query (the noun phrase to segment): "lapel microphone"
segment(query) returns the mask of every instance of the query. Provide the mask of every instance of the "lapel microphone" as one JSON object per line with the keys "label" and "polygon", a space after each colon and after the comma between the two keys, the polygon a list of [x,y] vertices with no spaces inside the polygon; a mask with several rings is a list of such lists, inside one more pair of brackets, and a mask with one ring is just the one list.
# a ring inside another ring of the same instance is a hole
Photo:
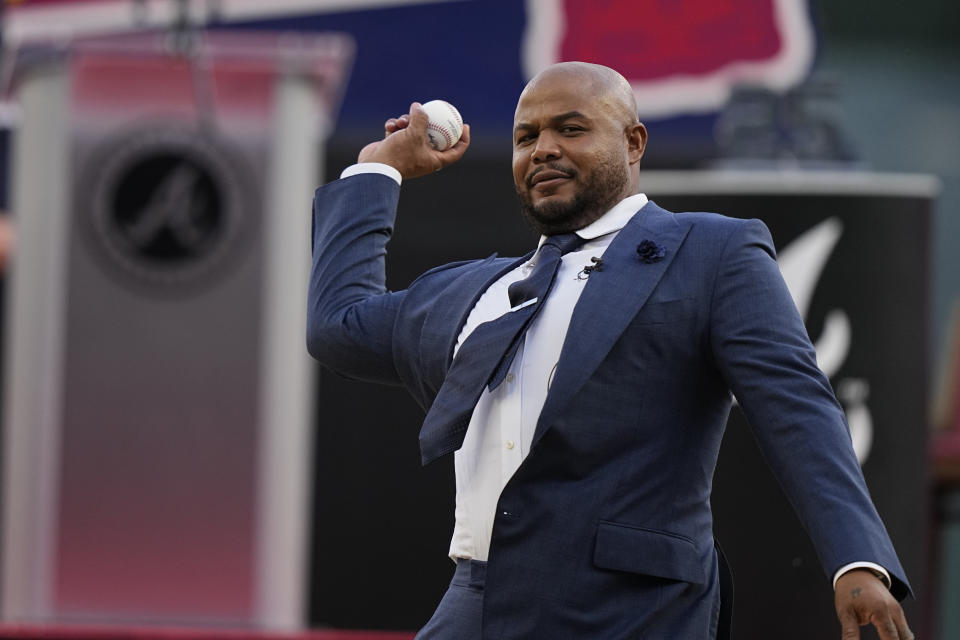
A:
{"label": "lapel microphone", "polygon": [[601,271],[603,263],[602,258],[598,257],[591,257],[590,260],[595,264],[589,265],[585,265],[581,271],[577,275],[577,280],[586,280],[590,276],[593,271]]}

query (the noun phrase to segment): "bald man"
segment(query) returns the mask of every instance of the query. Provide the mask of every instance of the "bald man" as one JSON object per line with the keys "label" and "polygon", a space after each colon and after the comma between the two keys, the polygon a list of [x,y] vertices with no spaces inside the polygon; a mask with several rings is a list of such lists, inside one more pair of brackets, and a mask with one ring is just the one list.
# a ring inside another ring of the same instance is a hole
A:
{"label": "bald man", "polygon": [[710,496],[713,473],[732,397],[736,395],[769,462],[814,541],[826,573],[834,582],[836,607],[846,639],[859,637],[859,626],[873,623],[884,640],[912,639],[898,601],[910,592],[907,579],[868,495],[842,414],[777,267],[771,238],[763,223],[704,213],[670,214],[640,193],[639,170],[647,139],[629,83],[609,67],[566,62],[549,68],[530,81],[519,98],[514,121],[513,175],[524,217],[542,237],[538,249],[519,259],[495,258],[451,264],[429,271],[402,292],[388,292],[384,285],[384,247],[391,233],[401,181],[436,171],[460,159],[470,143],[469,125],[457,146],[437,153],[426,143],[426,116],[416,102],[407,114],[386,121],[386,137],[361,149],[357,164],[317,191],[314,206],[314,255],[308,306],[308,348],[322,364],[353,378],[405,385],[427,414],[419,437],[424,464],[454,451],[457,490],[454,531],[449,552],[457,564],[453,582],[418,640],[619,638],[710,639],[730,637],[730,577],[713,538]]}

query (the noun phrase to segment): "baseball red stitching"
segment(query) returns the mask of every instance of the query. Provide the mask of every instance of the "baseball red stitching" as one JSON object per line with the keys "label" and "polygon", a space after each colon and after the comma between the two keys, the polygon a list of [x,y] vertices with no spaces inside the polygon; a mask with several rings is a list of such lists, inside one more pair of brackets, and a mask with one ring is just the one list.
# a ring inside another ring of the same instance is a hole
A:
{"label": "baseball red stitching", "polygon": [[444,102],[445,107],[449,110],[451,114],[460,126],[463,124],[462,119],[459,113],[451,104]]}
{"label": "baseball red stitching", "polygon": [[454,144],[453,135],[450,130],[443,126],[433,122],[429,122],[427,126],[428,130],[435,130],[441,133],[445,139],[448,147],[452,146]]}

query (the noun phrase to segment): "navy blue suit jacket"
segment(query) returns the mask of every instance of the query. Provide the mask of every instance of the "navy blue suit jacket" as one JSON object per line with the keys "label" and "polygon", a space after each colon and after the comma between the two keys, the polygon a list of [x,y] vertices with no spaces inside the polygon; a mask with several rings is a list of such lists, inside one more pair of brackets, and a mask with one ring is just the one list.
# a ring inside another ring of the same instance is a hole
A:
{"label": "navy blue suit jacket", "polygon": [[[777,267],[770,234],[760,221],[732,219],[709,213],[670,213],[651,202],[634,215],[605,252],[602,271],[592,272],[575,309],[529,455],[505,487],[499,501],[490,550],[483,618],[484,638],[715,638],[719,607],[718,572],[710,506],[712,478],[733,394],[739,401],[768,462],[810,534],[828,577],[849,561],[872,561],[891,571],[894,595],[903,599],[910,586],[871,501],[852,447],[844,415],[817,363],[809,338]],[[421,276],[403,292],[385,290],[384,257],[395,214],[400,186],[383,175],[359,175],[321,186],[314,201],[313,261],[308,304],[308,348],[325,365],[350,377],[403,385],[427,412],[451,363],[455,340],[471,308],[488,285],[523,260],[496,257],[441,266]],[[646,239],[664,248],[662,260],[642,261],[636,248]]]}

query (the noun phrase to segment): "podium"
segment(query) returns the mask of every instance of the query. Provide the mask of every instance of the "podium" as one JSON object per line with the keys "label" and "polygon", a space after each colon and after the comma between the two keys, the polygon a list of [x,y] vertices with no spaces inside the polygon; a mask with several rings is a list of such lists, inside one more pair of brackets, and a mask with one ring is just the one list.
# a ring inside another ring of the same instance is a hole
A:
{"label": "podium", "polygon": [[15,91],[21,114],[13,145],[13,204],[20,240],[8,294],[4,372],[3,517],[0,604],[4,621],[141,622],[295,628],[304,625],[308,566],[313,367],[305,351],[305,297],[309,265],[309,202],[322,174],[320,146],[330,132],[353,55],[353,41],[337,34],[310,35],[220,31],[194,34],[144,33],[25,48],[18,52]]}

